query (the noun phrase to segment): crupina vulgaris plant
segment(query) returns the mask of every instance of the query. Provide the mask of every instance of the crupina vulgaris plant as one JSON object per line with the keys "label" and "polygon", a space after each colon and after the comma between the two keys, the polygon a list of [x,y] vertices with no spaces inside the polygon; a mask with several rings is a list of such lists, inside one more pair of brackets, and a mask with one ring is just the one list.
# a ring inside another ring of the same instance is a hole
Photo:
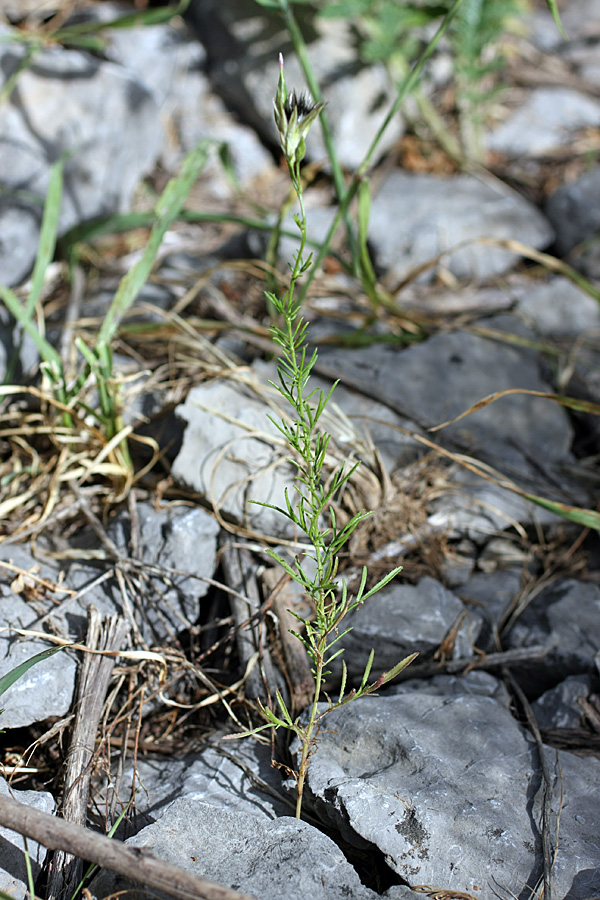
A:
{"label": "crupina vulgaris plant", "polygon": [[295,296],[296,283],[311,266],[311,255],[304,259],[307,231],[300,167],[305,151],[305,136],[323,108],[323,103],[314,103],[306,96],[287,92],[282,59],[280,55],[280,75],[275,104],[275,119],[283,152],[299,206],[295,220],[300,233],[300,244],[292,265],[289,286],[282,298],[273,293],[266,294],[278,319],[271,326],[272,337],[279,347],[278,383],[271,382],[292,409],[292,419],[272,420],[294,453],[290,460],[296,470],[295,499],[285,490],[285,508],[264,504],[286,516],[306,541],[304,558],[309,561],[310,569],[296,556],[293,566],[274,551],[268,551],[291,578],[300,585],[312,602],[312,613],[304,618],[294,613],[300,627],[292,633],[305,647],[311,662],[314,687],[312,701],[304,717],[293,719],[280,692],[276,692],[277,710],[259,705],[266,724],[230,738],[249,736],[267,729],[285,729],[297,737],[301,748],[299,768],[294,774],[297,785],[296,817],[300,817],[305,779],[323,720],[330,712],[358,698],[375,692],[392,679],[416,657],[414,653],[370,684],[369,679],[374,654],[372,650],[359,687],[346,692],[347,670],[342,660],[342,678],[338,697],[335,701],[324,692],[323,685],[330,663],[344,651],[339,642],[350,629],[343,629],[343,619],[392,580],[402,568],[396,568],[370,589],[366,591],[367,571],[364,567],[357,594],[351,594],[344,579],[338,577],[339,553],[360,521],[371,514],[365,511],[357,513],[341,529],[337,523],[331,501],[351,477],[358,464],[347,466],[343,464],[325,481],[322,475],[331,436],[319,428],[319,421],[336,385],[325,395],[321,390],[310,390],[308,382],[318,353],[308,354],[307,325],[301,314],[300,302]]}

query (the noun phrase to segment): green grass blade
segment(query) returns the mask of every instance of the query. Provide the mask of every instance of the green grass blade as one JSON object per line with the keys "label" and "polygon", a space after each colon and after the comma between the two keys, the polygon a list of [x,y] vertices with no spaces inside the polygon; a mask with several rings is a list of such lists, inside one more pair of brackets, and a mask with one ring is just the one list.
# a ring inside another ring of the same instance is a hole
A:
{"label": "green grass blade", "polygon": [[42,359],[47,363],[58,373],[62,373],[62,365],[59,354],[56,350],[39,332],[33,323],[16,295],[7,287],[0,285],[0,296],[12,315],[34,342]]}
{"label": "green grass blade", "polygon": [[54,257],[58,231],[63,189],[63,162],[59,160],[51,166],[37,255],[32,276],[32,285],[29,296],[25,305],[25,314],[30,318],[32,317],[36,306],[40,299],[47,269]]}
{"label": "green grass blade", "polygon": [[63,649],[69,645],[62,645],[50,648],[39,653],[17,666],[0,678],[0,696],[4,693],[33,666]]}
{"label": "green grass blade", "polygon": [[31,43],[27,48],[24,56],[10,76],[6,80],[0,91],[0,104],[9,99],[22,72],[29,67],[35,55],[40,49],[39,43]]}
{"label": "green grass blade", "polygon": [[343,199],[339,204],[334,220],[306,278],[301,289],[301,302],[306,298],[312,281],[320,267],[341,221],[346,215],[351,202],[356,194],[361,180],[366,173],[377,150],[382,138],[390,123],[398,113],[407,97],[416,85],[428,60],[432,55],[448,29],[463,1],[455,0],[454,1],[433,37],[424,50],[416,63],[401,84],[396,97],[382,124],[374,137],[362,163],[355,174],[351,184],[345,193]]}
{"label": "green grass blade", "polygon": [[575,507],[549,500],[540,496],[521,491],[518,491],[519,494],[539,506],[567,520],[594,530],[600,531],[600,512],[584,508]]}
{"label": "green grass blade", "polygon": [[141,258],[121,281],[114,298],[98,334],[98,345],[109,344],[115,333],[123,316],[134,302],[150,275],[165,233],[178,216],[183,205],[188,197],[190,191],[205,165],[208,158],[209,147],[213,142],[206,138],[186,156],[180,174],[170,181],[155,206],[155,221],[147,245]]}
{"label": "green grass blade", "polygon": [[561,34],[564,40],[568,40],[568,36],[566,30],[565,30],[561,20],[559,11],[558,9],[557,0],[546,0],[549,9],[554,19],[555,23]]}

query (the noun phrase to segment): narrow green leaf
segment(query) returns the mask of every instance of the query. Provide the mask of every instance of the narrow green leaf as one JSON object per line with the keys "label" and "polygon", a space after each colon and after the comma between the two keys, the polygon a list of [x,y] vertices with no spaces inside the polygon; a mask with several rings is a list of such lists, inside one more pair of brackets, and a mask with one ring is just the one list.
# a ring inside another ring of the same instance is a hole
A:
{"label": "narrow green leaf", "polygon": [[225,735],[220,739],[225,740],[233,740],[245,738],[253,736],[267,729],[270,729],[276,727],[274,724],[269,723],[253,729],[241,732]]}
{"label": "narrow green leaf", "polygon": [[52,367],[54,373],[62,378],[62,363],[59,355],[55,348],[41,335],[29,316],[27,314],[16,294],[7,287],[0,285],[0,295],[12,316],[17,320],[23,329],[30,337],[33,341],[41,357],[48,365]]}
{"label": "narrow green leaf", "polygon": [[554,19],[556,25],[565,41],[569,39],[566,31],[562,23],[557,3],[557,0],[546,0],[549,9]]}
{"label": "narrow green leaf", "polygon": [[372,667],[374,659],[374,649],[371,649],[369,657],[366,665],[358,692],[360,695],[368,683],[368,680]]}
{"label": "narrow green leaf", "polygon": [[63,167],[61,161],[57,161],[51,166],[37,254],[32,277],[32,286],[24,308],[27,316],[32,317],[36,306],[40,299],[44,283],[46,272],[54,256],[58,231],[63,188]]}
{"label": "narrow green leaf", "polygon": [[388,584],[398,574],[402,571],[402,566],[395,568],[383,578],[372,588],[366,593],[362,599],[364,602]]}
{"label": "narrow green leaf", "polygon": [[278,689],[276,692],[276,698],[284,718],[289,727],[293,727],[293,722],[290,714],[288,710],[281,694]]}
{"label": "narrow green leaf", "polygon": [[528,499],[537,505],[548,510],[565,519],[588,528],[600,531],[600,512],[584,508],[575,507],[549,500],[540,496],[521,491],[517,491],[520,495]]}
{"label": "narrow green leaf", "polygon": [[392,680],[409,665],[416,659],[419,654],[414,652],[405,658],[388,672],[383,675],[381,684],[387,684]]}
{"label": "narrow green leaf", "polygon": [[342,672],[341,683],[338,698],[338,703],[341,703],[343,699],[347,681],[347,666],[344,660],[342,662]]}
{"label": "narrow green leaf", "polygon": [[39,653],[17,666],[0,678],[0,696],[4,693],[31,668],[45,659],[50,657],[66,647],[71,645],[62,645],[47,649]]}
{"label": "narrow green leaf", "polygon": [[109,344],[114,336],[122,318],[135,301],[140,291],[149,278],[166,231],[179,215],[192,187],[206,164],[210,147],[213,142],[209,139],[205,139],[185,157],[180,174],[170,180],[156,204],[154,212],[155,220],[151,233],[142,256],[121,281],[114,298],[101,326],[98,336],[98,345]]}

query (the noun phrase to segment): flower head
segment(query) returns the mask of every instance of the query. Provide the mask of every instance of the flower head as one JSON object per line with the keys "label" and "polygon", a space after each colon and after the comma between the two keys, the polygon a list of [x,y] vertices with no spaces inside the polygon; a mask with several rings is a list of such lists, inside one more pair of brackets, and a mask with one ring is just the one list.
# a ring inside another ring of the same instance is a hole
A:
{"label": "flower head", "polygon": [[297,95],[295,90],[288,94],[285,82],[283,66],[283,57],[281,53],[279,57],[280,67],[280,74],[277,93],[274,103],[274,115],[282,149],[288,164],[293,167],[300,163],[305,154],[305,138],[310,128],[324,107],[324,102],[314,103],[308,94]]}

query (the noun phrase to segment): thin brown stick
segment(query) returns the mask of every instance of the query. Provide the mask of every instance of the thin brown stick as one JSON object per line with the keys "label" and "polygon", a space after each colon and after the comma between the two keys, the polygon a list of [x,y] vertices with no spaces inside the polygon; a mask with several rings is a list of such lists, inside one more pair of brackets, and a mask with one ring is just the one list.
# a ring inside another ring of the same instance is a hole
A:
{"label": "thin brown stick", "polygon": [[526,662],[536,662],[544,660],[548,654],[548,650],[543,646],[535,645],[527,648],[522,648],[493,653],[483,653],[475,656],[449,660],[443,663],[424,663],[420,665],[412,665],[398,675],[394,681],[400,681],[415,678],[429,677],[441,674],[465,673],[475,669],[490,670]]}
{"label": "thin brown stick", "polygon": [[541,829],[543,864],[543,900],[552,900],[553,893],[552,880],[553,855],[550,834],[550,826],[552,795],[553,784],[540,731],[535,715],[527,698],[519,684],[508,668],[503,668],[503,673],[522,708],[535,741],[540,763],[542,778],[542,814]]}
{"label": "thin brown stick", "polygon": [[247,895],[195,876],[184,870],[158,859],[143,848],[127,847],[118,841],[65,821],[4,796],[0,795],[0,824],[34,840],[50,849],[60,849],[114,872],[130,880],[159,891],[178,900],[254,900]]}
{"label": "thin brown stick", "polygon": [[[62,818],[79,825],[85,825],[96,736],[107,691],[115,662],[115,658],[86,652],[82,661],[79,677],[75,722],[65,769],[64,799],[62,806]],[[90,604],[88,608],[88,627],[86,646],[92,650],[105,651],[116,651],[120,649],[128,629],[126,621],[118,616],[107,617],[103,624],[99,611]],[[49,882],[48,900],[56,900],[63,896],[72,896],[82,877],[82,860],[59,849],[52,860]]]}
{"label": "thin brown stick", "polygon": [[259,652],[259,668],[251,673],[246,682],[245,694],[248,699],[257,699],[268,704],[272,693],[278,688],[286,693],[285,685],[271,658],[267,644],[267,635],[263,615],[255,615],[261,612],[261,598],[256,576],[257,567],[249,551],[238,544],[231,544],[226,536],[220,539],[220,559],[226,584],[233,588],[230,597],[231,609],[238,627],[236,638],[238,651],[244,668],[255,653]]}

